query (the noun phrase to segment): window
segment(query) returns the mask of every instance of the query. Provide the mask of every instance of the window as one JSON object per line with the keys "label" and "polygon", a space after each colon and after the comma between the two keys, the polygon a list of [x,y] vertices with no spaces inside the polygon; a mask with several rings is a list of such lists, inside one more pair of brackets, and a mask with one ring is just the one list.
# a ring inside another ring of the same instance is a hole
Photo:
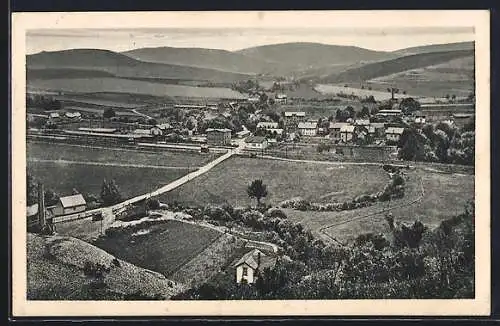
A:
{"label": "window", "polygon": [[242,274],[242,276],[247,276],[248,274],[248,268],[247,267],[243,267]]}

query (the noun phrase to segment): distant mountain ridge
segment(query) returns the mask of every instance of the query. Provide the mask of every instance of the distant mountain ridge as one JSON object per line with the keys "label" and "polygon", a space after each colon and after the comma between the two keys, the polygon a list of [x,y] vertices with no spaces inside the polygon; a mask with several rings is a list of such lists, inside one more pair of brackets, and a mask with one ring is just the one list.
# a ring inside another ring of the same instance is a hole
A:
{"label": "distant mountain ridge", "polygon": [[71,69],[76,70],[83,70],[102,71],[118,77],[151,78],[176,79],[198,80],[229,83],[239,80],[244,80],[252,77],[251,75],[238,73],[227,72],[218,70],[188,66],[145,62],[137,60],[123,54],[107,50],[93,49],[74,49],[68,50],[49,52],[43,52],[26,56],[27,73],[31,70],[56,69],[62,71]]}

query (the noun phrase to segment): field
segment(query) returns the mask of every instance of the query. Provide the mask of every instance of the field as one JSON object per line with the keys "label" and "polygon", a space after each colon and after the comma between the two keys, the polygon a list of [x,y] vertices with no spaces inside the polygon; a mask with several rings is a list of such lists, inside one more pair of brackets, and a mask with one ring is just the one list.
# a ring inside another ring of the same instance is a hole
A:
{"label": "field", "polygon": [[138,266],[152,270],[167,276],[175,272],[183,265],[187,263],[201,252],[208,246],[222,235],[217,231],[203,227],[171,220],[161,224],[157,224],[138,231],[132,231],[124,229],[112,237],[99,238],[94,244],[119,258]]}
{"label": "field", "polygon": [[255,200],[251,200],[246,193],[247,186],[255,179],[262,179],[268,189],[268,195],[263,201],[276,205],[281,201],[299,196],[309,199],[319,200],[327,198],[331,200],[341,200],[379,189],[388,182],[388,176],[381,168],[370,166],[330,165],[315,163],[305,163],[237,157],[232,157],[201,176],[168,193],[161,196],[160,200],[166,202],[177,201],[195,205],[228,203],[239,206],[255,204]]}
{"label": "field", "polygon": [[[314,89],[323,94],[334,94],[343,93],[347,95],[351,95],[352,94],[356,96],[363,97],[373,96],[377,101],[382,101],[387,100],[391,98],[391,93],[387,91],[363,89],[359,88],[351,87],[344,87],[343,85],[323,84],[318,84]],[[401,93],[399,94],[394,94],[395,98],[416,97],[408,94],[405,95]]]}
{"label": "field", "polygon": [[180,97],[217,98],[240,99],[245,97],[241,94],[228,88],[193,87],[180,85],[163,84],[143,81],[114,78],[81,78],[67,79],[61,78],[59,79],[35,79],[27,81],[28,87],[32,89],[57,91],[83,93],[93,93],[106,92],[117,93],[140,94],[164,97]]}
{"label": "field", "polygon": [[396,222],[403,222],[409,224],[419,220],[430,228],[434,228],[443,220],[463,212],[466,201],[474,198],[474,176],[469,174],[449,173],[450,174],[439,173],[423,168],[410,173],[407,189],[404,198],[385,203],[381,203],[365,208],[342,212],[304,212],[287,209],[288,217],[295,222],[300,222],[315,235],[325,239],[325,235],[321,233],[321,229],[330,226],[324,230],[327,235],[343,242],[350,241],[360,234],[370,232],[383,233],[388,231],[384,217],[387,212],[391,212],[395,218]]}
{"label": "field", "polygon": [[123,197],[128,198],[156,189],[188,173],[188,167],[192,171],[194,167],[200,166],[215,158],[215,154],[204,154],[181,152],[167,152],[153,153],[119,149],[86,148],[82,147],[58,144],[34,143],[27,143],[27,172],[44,182],[46,188],[50,188],[62,195],[70,194],[74,188],[83,193],[91,193],[99,195],[103,179],[114,179],[119,187]]}
{"label": "field", "polygon": [[381,88],[388,87],[388,85],[396,85],[397,88],[410,90],[414,93],[421,95],[439,97],[445,97],[446,94],[455,95],[458,97],[465,97],[473,91],[474,87],[474,56],[455,59],[441,64],[416,69],[408,70],[372,79],[368,83],[375,88],[378,86]]}

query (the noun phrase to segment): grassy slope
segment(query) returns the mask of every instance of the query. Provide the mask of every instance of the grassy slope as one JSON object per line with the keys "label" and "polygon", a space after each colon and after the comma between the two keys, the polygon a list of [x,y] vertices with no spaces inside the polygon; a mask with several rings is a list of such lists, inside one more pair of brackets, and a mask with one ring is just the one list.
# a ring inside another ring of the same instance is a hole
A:
{"label": "grassy slope", "polygon": [[474,50],[474,41],[468,41],[466,42],[462,42],[443,44],[437,44],[422,46],[412,47],[399,50],[392,52],[399,55],[406,55],[426,53],[435,52],[453,51],[464,50]]}
{"label": "grassy slope", "polygon": [[333,74],[322,79],[322,82],[335,83],[365,81],[375,78],[412,69],[421,68],[442,63],[459,58],[473,55],[475,53],[470,50],[462,50],[460,51],[437,52],[412,55],[406,56],[390,60],[383,61],[364,65],[360,67],[346,70],[337,74]]}
{"label": "grassy slope", "polygon": [[171,220],[168,220],[163,223],[150,226],[142,229],[149,233],[142,235],[134,235],[136,231],[132,231],[125,229],[121,230],[119,234],[111,238],[105,237],[98,239],[95,243],[95,245],[115,255],[120,258],[142,267],[150,269],[164,275],[170,275],[175,272],[183,265],[187,263],[201,252],[208,246],[221,236],[220,232],[194,225]]}
{"label": "grassy slope", "polygon": [[172,282],[173,287],[169,286],[170,281],[162,275],[136,266],[120,260],[120,267],[113,267],[105,277],[106,289],[102,290],[90,290],[89,281],[82,271],[85,261],[97,262],[111,267],[114,257],[99,248],[77,239],[57,236],[49,237],[28,234],[27,241],[27,299],[32,300],[117,300],[122,294],[133,293],[140,290],[144,293],[152,296],[158,294],[169,297],[183,289],[183,285]]}
{"label": "grassy slope", "polygon": [[207,173],[193,180],[171,192],[162,195],[161,200],[166,201],[178,201],[200,205],[212,203],[219,204],[227,202],[231,204],[244,206],[250,204],[255,204],[255,200],[249,200],[245,189],[252,180],[261,178],[267,186],[269,194],[264,201],[277,205],[280,201],[301,195],[306,198],[317,198],[331,193],[331,198],[339,200],[363,193],[378,189],[387,183],[387,175],[383,170],[368,166],[332,166],[309,163],[296,163],[279,161],[233,157],[213,169]]}

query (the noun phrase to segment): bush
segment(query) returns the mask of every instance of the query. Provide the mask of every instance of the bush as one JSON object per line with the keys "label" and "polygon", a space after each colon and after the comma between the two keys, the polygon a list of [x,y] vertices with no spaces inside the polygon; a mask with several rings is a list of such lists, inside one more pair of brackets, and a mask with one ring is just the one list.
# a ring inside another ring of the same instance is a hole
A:
{"label": "bush", "polygon": [[160,201],[158,199],[148,198],[146,202],[146,208],[149,210],[155,210],[160,208]]}
{"label": "bush", "polygon": [[265,216],[272,218],[287,219],[287,217],[286,215],[281,209],[277,208],[269,208],[265,214]]}

